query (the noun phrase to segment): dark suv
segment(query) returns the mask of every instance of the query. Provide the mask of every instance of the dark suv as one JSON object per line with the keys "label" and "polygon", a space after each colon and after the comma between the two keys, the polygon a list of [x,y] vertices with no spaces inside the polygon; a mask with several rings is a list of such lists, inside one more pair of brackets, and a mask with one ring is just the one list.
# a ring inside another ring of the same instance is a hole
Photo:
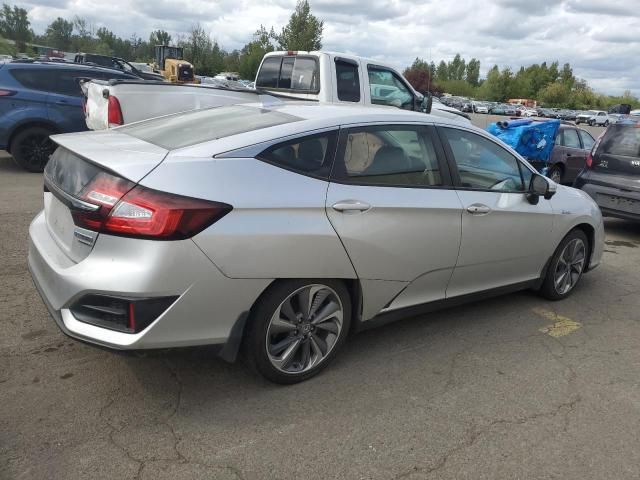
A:
{"label": "dark suv", "polygon": [[599,138],[587,159],[585,168],[576,179],[574,186],[587,192],[599,205],[603,215],[635,220],[640,220],[640,121],[625,120],[608,127],[604,134]]}
{"label": "dark suv", "polygon": [[17,163],[28,171],[41,172],[55,147],[49,139],[50,134],[72,132],[86,130],[85,120],[82,105],[82,94],[79,83],[82,79],[138,79],[132,75],[108,69],[81,65],[43,62],[13,62],[0,65],[0,148],[9,151]]}
{"label": "dark suv", "polygon": [[584,130],[568,124],[562,123],[559,128],[549,162],[531,161],[534,167],[557,183],[567,183],[572,184],[580,171],[584,168],[587,157],[595,141],[591,134]]}

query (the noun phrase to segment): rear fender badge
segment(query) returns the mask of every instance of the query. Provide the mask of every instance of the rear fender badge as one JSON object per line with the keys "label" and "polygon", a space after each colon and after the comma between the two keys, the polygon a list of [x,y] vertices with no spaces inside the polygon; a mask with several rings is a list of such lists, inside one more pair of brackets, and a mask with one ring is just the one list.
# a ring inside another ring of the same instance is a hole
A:
{"label": "rear fender badge", "polygon": [[635,167],[640,167],[640,161],[634,160],[632,162],[631,160],[631,165]]}
{"label": "rear fender badge", "polygon": [[75,230],[74,231],[74,237],[81,243],[90,246],[94,246],[95,236],[90,235],[83,232],[77,229]]}

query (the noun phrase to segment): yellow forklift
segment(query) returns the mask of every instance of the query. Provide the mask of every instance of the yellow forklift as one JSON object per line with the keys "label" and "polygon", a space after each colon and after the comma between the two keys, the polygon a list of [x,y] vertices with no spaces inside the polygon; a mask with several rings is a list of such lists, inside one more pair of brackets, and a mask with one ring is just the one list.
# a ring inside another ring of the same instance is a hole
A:
{"label": "yellow forklift", "polygon": [[154,70],[163,75],[166,80],[172,83],[200,83],[199,79],[195,78],[193,65],[189,62],[183,59],[183,48],[164,45],[157,45],[155,48],[155,61]]}

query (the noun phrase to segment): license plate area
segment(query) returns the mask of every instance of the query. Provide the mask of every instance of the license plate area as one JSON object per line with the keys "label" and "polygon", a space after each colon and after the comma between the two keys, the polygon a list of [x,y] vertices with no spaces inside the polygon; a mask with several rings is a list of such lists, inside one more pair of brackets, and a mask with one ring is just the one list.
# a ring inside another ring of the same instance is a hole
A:
{"label": "license plate area", "polygon": [[69,258],[74,262],[78,262],[85,258],[91,251],[97,235],[96,233],[76,227],[69,208],[50,192],[44,193],[45,215],[48,231],[58,246],[64,253]]}

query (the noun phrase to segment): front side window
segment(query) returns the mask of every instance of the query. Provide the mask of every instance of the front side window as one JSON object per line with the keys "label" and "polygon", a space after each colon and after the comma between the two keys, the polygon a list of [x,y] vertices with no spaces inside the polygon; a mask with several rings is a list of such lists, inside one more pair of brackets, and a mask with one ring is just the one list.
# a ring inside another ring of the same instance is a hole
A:
{"label": "front side window", "polygon": [[465,188],[500,191],[525,191],[525,186],[520,171],[519,163],[516,157],[506,150],[492,141],[472,132],[450,128],[442,128],[451,149],[460,178],[461,187]]}
{"label": "front side window", "polygon": [[392,126],[359,127],[342,132],[339,151],[337,156],[339,160],[334,169],[336,179],[356,184],[407,187],[443,186],[443,184],[438,158],[429,132],[426,127],[396,125]]}
{"label": "front side window", "polygon": [[257,158],[272,164],[307,175],[324,178],[328,178],[336,142],[337,132],[326,133],[308,136],[275,145],[262,152]]}
{"label": "front side window", "polygon": [[336,60],[336,77],[338,98],[340,101],[353,102],[360,102],[360,88],[358,64],[339,60]]}
{"label": "front side window", "polygon": [[368,66],[368,73],[370,86],[371,100],[373,104],[386,105],[393,106],[409,110],[413,110],[413,94],[394,72],[390,70],[378,67]]}

